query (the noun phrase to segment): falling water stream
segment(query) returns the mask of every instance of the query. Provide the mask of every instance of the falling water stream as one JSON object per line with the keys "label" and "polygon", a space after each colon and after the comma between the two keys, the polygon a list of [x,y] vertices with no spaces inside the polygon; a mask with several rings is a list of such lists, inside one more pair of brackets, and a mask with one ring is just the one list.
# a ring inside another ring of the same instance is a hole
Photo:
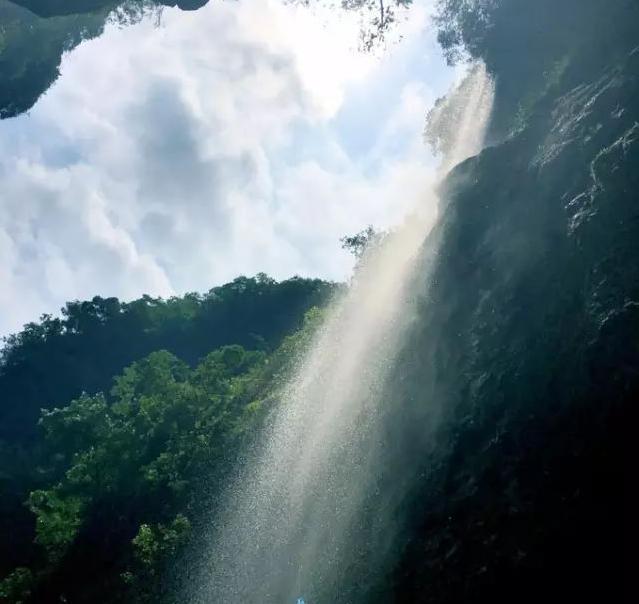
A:
{"label": "falling water stream", "polygon": [[[324,324],[304,358],[300,360],[269,423],[263,443],[232,482],[215,519],[211,547],[202,566],[202,578],[183,599],[196,603],[294,604],[303,598],[305,604],[337,604],[358,602],[357,580],[383,572],[388,563],[394,528],[385,518],[384,510],[392,507],[392,497],[382,488],[376,470],[388,444],[383,442],[384,384],[406,334],[415,318],[416,282],[422,287],[428,276],[416,274],[423,245],[433,223],[416,208],[413,216],[376,246],[371,246],[361,259],[348,292],[333,302]],[[447,152],[442,160],[441,177],[462,160],[480,152],[492,105],[493,85],[482,65],[474,67],[466,78],[435,111],[433,117],[448,134]],[[435,181],[431,191],[424,191],[424,204],[435,204]]]}

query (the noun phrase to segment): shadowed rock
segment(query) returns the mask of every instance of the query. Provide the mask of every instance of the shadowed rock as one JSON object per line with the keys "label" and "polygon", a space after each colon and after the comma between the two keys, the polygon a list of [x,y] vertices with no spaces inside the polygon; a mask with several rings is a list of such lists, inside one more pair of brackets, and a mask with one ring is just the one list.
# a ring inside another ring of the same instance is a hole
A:
{"label": "shadowed rock", "polygon": [[[76,46],[84,40],[99,36],[104,31],[104,26],[112,11],[125,4],[120,0],[0,0],[0,31],[2,35],[0,47],[0,119],[13,117],[29,110],[57,79],[62,54]],[[140,9],[137,18],[143,14],[141,10],[159,6],[178,7],[182,10],[189,11],[197,10],[206,4],[209,0],[155,0],[151,3],[138,0],[125,5],[130,8]],[[130,16],[128,21],[136,21]]]}

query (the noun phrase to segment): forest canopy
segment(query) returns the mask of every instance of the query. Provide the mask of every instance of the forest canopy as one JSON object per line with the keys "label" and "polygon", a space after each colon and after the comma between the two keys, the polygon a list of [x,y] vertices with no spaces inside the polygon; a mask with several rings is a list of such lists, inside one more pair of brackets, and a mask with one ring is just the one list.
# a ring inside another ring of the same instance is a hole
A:
{"label": "forest canopy", "polygon": [[0,439],[11,441],[33,435],[40,409],[62,405],[82,393],[108,390],[110,380],[128,364],[158,349],[165,349],[192,365],[213,349],[226,344],[239,344],[250,349],[273,350],[285,335],[300,326],[303,314],[310,307],[324,304],[337,286],[317,279],[292,278],[279,283],[263,274],[253,278],[240,277],[203,295],[193,293],[167,299],[145,296],[131,302],[122,302],[115,298],[95,297],[91,300],[70,302],[63,308],[61,318],[45,314],[39,322],[30,323],[19,333],[8,337],[0,354]]}
{"label": "forest canopy", "polygon": [[[312,308],[323,307],[341,286],[316,279],[294,278],[278,282],[261,273],[255,277],[239,277],[204,294],[193,293],[167,299],[145,297],[129,302],[100,297],[67,303],[59,317],[47,315],[6,339],[0,357],[0,575],[0,601],[15,602],[22,591],[45,590],[35,601],[56,601],[80,560],[86,560],[90,541],[101,553],[93,561],[107,565],[112,555],[129,565],[107,571],[103,580],[113,583],[114,598],[123,588],[141,590],[169,552],[175,553],[188,524],[190,500],[197,475],[226,471],[230,465],[219,460],[234,455],[235,447],[252,431],[283,367],[313,331],[321,316]],[[89,583],[78,585],[78,590],[89,589]]]}
{"label": "forest canopy", "polygon": [[[248,350],[238,345],[223,346],[210,352],[193,368],[166,350],[156,351],[130,365],[114,379],[110,394],[83,394],[66,405],[42,413],[39,424],[44,434],[40,487],[31,489],[26,503],[35,520],[35,536],[29,566],[17,566],[0,584],[0,600],[14,602],[25,596],[35,601],[111,601],[157,602],[163,589],[162,578],[168,575],[166,567],[190,540],[193,526],[230,469],[242,443],[251,438],[262,417],[269,409],[288,365],[304,350],[322,318],[320,311],[309,311],[301,330],[285,338],[277,351]],[[204,493],[199,484],[212,484]]]}

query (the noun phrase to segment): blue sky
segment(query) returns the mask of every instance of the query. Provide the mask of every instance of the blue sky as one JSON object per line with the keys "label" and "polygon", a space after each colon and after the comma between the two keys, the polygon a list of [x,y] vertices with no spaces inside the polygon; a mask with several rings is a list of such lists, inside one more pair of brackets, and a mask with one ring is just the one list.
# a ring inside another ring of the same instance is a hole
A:
{"label": "blue sky", "polygon": [[277,0],[242,1],[210,4],[195,13],[164,9],[160,27],[150,20],[127,28],[108,27],[103,37],[84,43],[64,57],[60,79],[26,116],[0,122],[0,208],[0,334],[10,333],[44,312],[55,313],[66,300],[113,294],[127,300],[146,293],[165,296],[209,289],[238,275],[263,271],[278,278],[299,274],[344,280],[353,261],[340,247],[339,238],[372,224],[382,229],[399,223],[411,209],[432,203],[424,193],[432,179],[435,162],[421,137],[426,111],[459,75],[445,66],[428,23],[428,1],[418,2],[398,29],[404,39],[373,55],[357,53],[358,18],[340,12],[284,6]]}

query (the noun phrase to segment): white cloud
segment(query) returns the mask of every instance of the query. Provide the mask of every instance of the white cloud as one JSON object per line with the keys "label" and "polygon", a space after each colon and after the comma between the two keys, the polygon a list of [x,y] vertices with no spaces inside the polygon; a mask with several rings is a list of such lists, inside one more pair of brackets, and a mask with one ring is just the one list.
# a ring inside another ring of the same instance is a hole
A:
{"label": "white cloud", "polygon": [[[132,298],[142,294],[165,295],[210,287],[242,273],[267,272],[277,277],[301,274],[344,279],[352,260],[339,249],[338,238],[372,223],[384,227],[396,222],[419,201],[430,177],[432,160],[421,143],[422,116],[447,79],[428,37],[419,36],[426,14],[418,9],[403,29],[415,39],[382,58],[355,53],[358,20],[281,5],[275,0],[253,0],[239,3],[211,3],[193,14],[165,9],[160,28],[148,21],[121,30],[111,26],[101,38],[86,42],[64,58],[61,78],[28,115],[0,123],[0,333],[13,331],[42,312],[53,312],[67,300],[100,294]],[[433,70],[428,85],[414,66]]]}

